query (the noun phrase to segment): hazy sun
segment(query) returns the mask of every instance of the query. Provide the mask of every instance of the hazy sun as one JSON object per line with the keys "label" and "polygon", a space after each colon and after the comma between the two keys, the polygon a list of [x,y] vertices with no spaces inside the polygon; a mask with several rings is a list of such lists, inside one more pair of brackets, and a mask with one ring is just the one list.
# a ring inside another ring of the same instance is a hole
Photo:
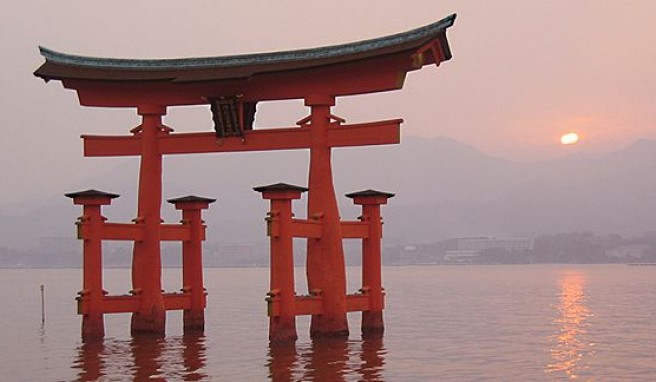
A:
{"label": "hazy sun", "polygon": [[579,139],[579,137],[577,133],[571,132],[572,133],[567,133],[561,136],[560,140],[563,145],[572,145],[578,143]]}

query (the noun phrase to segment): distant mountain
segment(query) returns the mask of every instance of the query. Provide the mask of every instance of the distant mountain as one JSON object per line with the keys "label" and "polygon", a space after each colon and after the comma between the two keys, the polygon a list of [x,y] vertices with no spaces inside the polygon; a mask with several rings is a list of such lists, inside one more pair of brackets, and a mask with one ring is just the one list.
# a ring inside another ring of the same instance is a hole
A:
{"label": "distant mountain", "polygon": [[[386,244],[430,242],[449,237],[477,235],[526,236],[572,230],[637,234],[656,228],[656,141],[641,140],[626,148],[612,153],[592,155],[575,155],[555,160],[532,163],[521,163],[489,156],[472,147],[448,138],[427,139],[406,137],[401,145],[334,149],[333,161],[335,183],[344,219],[355,219],[359,211],[343,193],[370,188],[397,193],[383,209]],[[216,154],[167,157],[164,162],[164,198],[195,194],[219,199],[203,216],[208,223],[208,241],[233,244],[266,242],[263,218],[269,206],[251,187],[282,181],[300,185],[307,185],[308,155],[306,151]],[[63,196],[64,192],[93,188],[123,194],[103,211],[111,221],[129,221],[135,215],[138,159],[116,159],[118,165],[111,171],[73,185],[59,195],[47,196],[20,209],[0,205],[0,247],[21,248],[32,246],[42,238],[75,237],[74,221],[81,211]],[[165,202],[162,213],[167,221],[176,222],[180,215]],[[295,214],[300,217],[305,215],[304,200],[295,203]]]}
{"label": "distant mountain", "polygon": [[[656,195],[652,191],[656,185],[656,142],[641,139],[625,149],[605,154],[571,156],[555,160],[525,164],[496,160],[478,153],[473,166],[462,168],[456,159],[448,161],[443,165],[457,167],[459,176],[449,176],[434,180],[466,197],[458,199],[440,196],[431,199],[424,199],[405,208],[391,209],[388,217],[390,234],[400,232],[400,237],[411,242],[426,242],[436,235],[440,237],[452,237],[476,235],[515,236],[533,236],[547,233],[577,231],[612,232],[627,235],[641,234],[656,227]],[[394,227],[398,221],[416,221],[411,227]],[[478,195],[468,193],[468,187],[474,187]],[[486,194],[485,183],[490,183]],[[474,185],[467,182],[474,179]]]}

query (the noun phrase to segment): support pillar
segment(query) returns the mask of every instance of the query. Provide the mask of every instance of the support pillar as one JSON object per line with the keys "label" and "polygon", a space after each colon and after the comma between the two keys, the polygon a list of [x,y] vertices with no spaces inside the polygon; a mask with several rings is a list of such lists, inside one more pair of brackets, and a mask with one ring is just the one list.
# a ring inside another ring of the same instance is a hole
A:
{"label": "support pillar", "polygon": [[384,332],[383,312],[384,304],[384,294],[382,286],[382,267],[381,254],[382,222],[380,208],[380,204],[387,204],[387,200],[395,195],[394,194],[370,190],[347,194],[346,196],[353,199],[354,204],[363,206],[361,220],[368,223],[368,236],[362,240],[362,285],[361,292],[370,296],[370,310],[363,311],[361,328],[363,337],[374,337],[380,335]]}
{"label": "support pillar", "polygon": [[182,242],[183,293],[191,295],[191,308],[183,310],[183,326],[184,334],[204,331],[204,310],[206,306],[206,294],[203,279],[202,256],[202,242],[205,238],[205,226],[201,216],[201,211],[209,208],[209,205],[217,200],[193,196],[187,196],[181,198],[169,199],[168,202],[174,204],[176,209],[182,211],[182,224],[190,229],[190,238]]}
{"label": "support pillar", "polygon": [[83,244],[83,289],[79,292],[78,303],[78,311],[83,315],[81,332],[83,340],[88,340],[104,337],[104,331],[103,298],[104,294],[102,276],[102,252],[101,231],[104,218],[101,213],[101,206],[111,204],[111,199],[118,197],[120,195],[92,190],[64,194],[73,199],[74,205],[83,205],[83,213],[78,222],[78,237],[84,239]]}
{"label": "support pillar", "polygon": [[309,191],[308,200],[308,219],[322,219],[322,234],[320,239],[309,238],[307,242],[307,271],[309,294],[321,294],[323,298],[323,315],[312,315],[310,333],[312,338],[325,337],[347,337],[349,333],[347,318],[346,287],[346,275],[340,218],[332,176],[331,157],[331,148],[328,143],[327,132],[331,117],[330,109],[334,104],[334,98],[329,96],[314,96],[305,98],[305,104],[311,108],[311,114],[309,119],[310,139]]}
{"label": "support pillar", "polygon": [[267,220],[267,227],[270,238],[270,289],[268,299],[270,303],[275,302],[279,304],[279,310],[275,312],[269,311],[270,320],[269,329],[269,341],[276,342],[296,341],[297,337],[295,318],[296,313],[295,308],[296,295],[295,290],[294,262],[293,257],[292,200],[299,199],[306,188],[281,183],[272,185],[253,188],[256,192],[261,192],[264,199],[270,200],[270,211]]}
{"label": "support pillar", "polygon": [[161,256],[160,237],[162,190],[162,156],[159,149],[158,140],[159,136],[167,133],[162,124],[161,117],[166,114],[166,108],[158,105],[147,105],[138,107],[138,112],[142,117],[142,124],[134,131],[136,135],[141,135],[141,158],[139,178],[138,203],[138,215],[134,222],[143,224],[144,230],[143,240],[135,242],[133,254],[132,280],[133,286],[132,293],[140,297],[139,309],[133,313],[131,321],[131,331],[133,335],[140,334],[150,334],[163,335],[165,331],[165,323],[166,315],[161,282]]}

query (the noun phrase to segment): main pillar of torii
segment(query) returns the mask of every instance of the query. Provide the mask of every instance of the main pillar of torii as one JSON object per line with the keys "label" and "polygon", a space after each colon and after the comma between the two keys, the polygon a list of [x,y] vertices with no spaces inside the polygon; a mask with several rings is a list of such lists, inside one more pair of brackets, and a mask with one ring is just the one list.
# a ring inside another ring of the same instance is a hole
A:
{"label": "main pillar of torii", "polygon": [[[161,283],[158,234],[162,193],[161,184],[161,161],[163,155],[201,153],[297,149],[310,149],[308,215],[322,217],[324,230],[320,240],[308,240],[308,264],[314,264],[308,274],[309,288],[323,290],[325,313],[312,319],[312,332],[315,337],[348,334],[345,306],[336,299],[331,303],[331,294],[341,294],[346,287],[345,276],[329,282],[323,279],[321,269],[325,267],[343,267],[344,262],[337,205],[332,178],[330,150],[334,147],[391,144],[400,143],[400,119],[350,125],[330,112],[336,97],[402,89],[407,73],[429,64],[437,65],[452,58],[445,31],[454,24],[455,14],[434,23],[399,34],[341,45],[293,51],[204,58],[143,60],[88,57],[60,53],[44,48],[39,49],[47,61],[33,73],[46,81],[61,81],[64,87],[76,91],[81,105],[100,107],[126,107],[135,109],[144,122],[129,135],[109,136],[83,136],[85,156],[141,156],[141,166],[137,221],[145,226],[144,240],[135,244],[133,266],[133,289],[150,291],[133,318],[133,332],[164,332],[163,302],[157,287]],[[310,116],[298,122],[297,127],[254,129],[253,124],[257,102],[301,98],[310,109]],[[168,108],[186,105],[210,105],[216,132],[175,133],[161,121]]]}

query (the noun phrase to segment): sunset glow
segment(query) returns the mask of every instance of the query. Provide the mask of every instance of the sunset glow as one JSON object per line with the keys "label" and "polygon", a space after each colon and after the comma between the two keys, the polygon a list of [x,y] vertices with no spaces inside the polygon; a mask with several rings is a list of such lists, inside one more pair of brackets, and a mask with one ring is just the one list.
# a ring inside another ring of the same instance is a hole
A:
{"label": "sunset glow", "polygon": [[575,144],[579,142],[579,136],[577,133],[571,132],[572,133],[568,133],[561,136],[560,140],[562,145],[571,145]]}

